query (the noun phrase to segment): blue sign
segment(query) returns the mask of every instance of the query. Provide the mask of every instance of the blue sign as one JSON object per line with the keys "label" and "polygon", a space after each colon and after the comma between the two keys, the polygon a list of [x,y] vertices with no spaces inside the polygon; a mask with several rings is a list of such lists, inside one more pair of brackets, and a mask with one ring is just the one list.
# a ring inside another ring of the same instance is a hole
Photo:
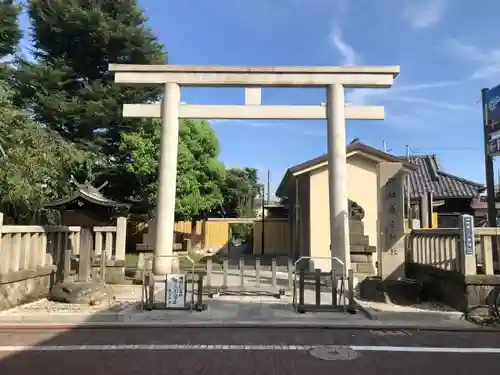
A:
{"label": "blue sign", "polygon": [[492,133],[500,131],[500,85],[490,89],[487,93],[486,103],[487,109],[487,119],[488,133]]}
{"label": "blue sign", "polygon": [[461,240],[462,248],[466,256],[470,256],[474,255],[474,227],[473,216],[469,215],[461,215],[460,218]]}

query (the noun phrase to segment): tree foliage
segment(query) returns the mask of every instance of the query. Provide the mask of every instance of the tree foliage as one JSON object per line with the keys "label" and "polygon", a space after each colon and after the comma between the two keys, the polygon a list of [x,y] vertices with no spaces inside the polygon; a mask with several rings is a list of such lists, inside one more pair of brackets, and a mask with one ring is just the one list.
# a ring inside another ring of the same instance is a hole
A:
{"label": "tree foliage", "polygon": [[73,170],[78,168],[85,158],[84,154],[62,139],[59,135],[32,122],[28,115],[12,104],[13,94],[5,81],[0,80],[0,211],[4,213],[18,223],[29,223],[43,214],[43,203],[60,195],[66,193],[67,181]]}
{"label": "tree foliage", "polygon": [[22,36],[22,33],[18,24],[18,17],[22,8],[12,0],[0,0],[0,57],[2,57],[13,54],[16,50],[16,48]]}
{"label": "tree foliage", "polygon": [[[108,181],[105,193],[118,200],[138,202],[140,207],[150,209],[155,207],[156,200],[159,136],[159,123],[153,120],[123,119],[122,106],[126,103],[146,103],[159,100],[161,92],[156,88],[131,88],[114,84],[113,74],[108,71],[108,64],[113,63],[150,64],[166,63],[167,55],[153,33],[146,25],[146,18],[135,0],[98,1],[94,0],[52,0],[49,4],[43,0],[30,0],[27,5],[34,35],[34,52],[36,63],[22,62],[18,81],[20,88],[20,98],[31,108],[37,121],[46,125],[69,141],[85,145],[102,156],[104,166],[98,176]],[[222,199],[219,186],[223,177],[223,168],[218,159],[218,141],[207,122],[182,121],[180,133],[178,178],[177,191],[177,216],[185,218],[200,216],[220,204]]]}
{"label": "tree foliage", "polygon": [[[222,204],[223,200],[220,188],[224,181],[225,171],[222,163],[217,159],[219,152],[218,141],[208,122],[204,121],[184,120],[180,122],[179,147],[178,155],[176,215],[178,219],[196,219],[205,215]],[[148,127],[144,127],[138,132],[123,134],[121,150],[127,155],[122,162],[129,179],[135,182],[133,195],[136,199],[146,203],[149,210],[156,206],[156,183],[158,176],[158,169],[160,142],[160,123],[155,121]]]}
{"label": "tree foliage", "polygon": [[[147,20],[137,0],[27,0],[26,5],[31,24],[34,60],[27,61],[18,56],[7,78],[10,84],[1,86],[2,100],[0,110],[0,143],[8,156],[0,159],[1,172],[12,171],[1,176],[0,191],[10,207],[19,207],[24,213],[39,209],[44,200],[67,194],[66,182],[69,175],[77,176],[79,182],[97,176],[96,183],[108,182],[105,193],[116,200],[131,201],[139,208],[150,210],[155,208],[159,153],[159,122],[148,119],[126,119],[121,115],[124,103],[152,103],[161,99],[160,88],[126,87],[115,84],[113,74],[108,71],[109,63],[142,64],[165,64],[168,56],[153,33],[147,26]],[[223,164],[218,160],[219,148],[217,139],[208,122],[185,120],[180,123],[176,216],[180,219],[197,219],[223,207],[232,215],[243,216],[253,204],[256,170],[229,170],[227,179]],[[0,54],[13,54],[21,36],[17,21],[20,8],[11,1],[0,0]],[[14,91],[5,90],[10,85]]]}
{"label": "tree foliage", "polygon": [[227,170],[227,175],[223,185],[222,190],[224,197],[223,208],[224,212],[227,217],[253,217],[255,214],[254,202],[260,187],[257,174],[257,170],[253,168],[231,168]]}
{"label": "tree foliage", "polygon": [[[8,62],[3,62],[1,66],[0,85],[0,210],[17,223],[29,223],[40,219],[47,213],[43,208],[43,203],[66,192],[68,178],[74,170],[79,168],[85,158],[85,154],[74,147],[48,128],[40,126],[33,121],[26,110],[13,104],[16,92],[11,88],[12,76],[15,71]],[[13,2],[2,0],[0,4],[0,59],[15,53],[22,34],[18,24],[18,17],[22,8]]]}
{"label": "tree foliage", "polygon": [[131,88],[115,85],[113,75],[108,69],[109,63],[151,64],[166,63],[166,55],[150,29],[146,27],[146,18],[135,0],[98,1],[94,0],[50,0],[30,0],[27,5],[32,27],[35,63],[22,62],[19,77],[20,99],[29,102],[37,121],[46,125],[68,140],[89,145],[109,156],[114,156],[120,146],[120,133],[139,129],[146,122],[135,119],[123,119],[121,106],[126,103],[143,103],[158,99],[158,89]]}

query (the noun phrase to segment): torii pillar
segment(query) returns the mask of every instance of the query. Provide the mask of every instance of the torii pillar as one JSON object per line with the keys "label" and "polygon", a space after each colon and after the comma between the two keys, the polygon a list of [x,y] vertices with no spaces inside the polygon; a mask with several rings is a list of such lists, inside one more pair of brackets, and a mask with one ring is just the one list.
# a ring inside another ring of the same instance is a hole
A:
{"label": "torii pillar", "polygon": [[[350,270],[350,253],[349,220],[347,183],[346,149],[345,104],[344,89],[341,84],[328,85],[326,90],[327,128],[328,170],[329,187],[330,225],[330,234],[331,254],[344,261],[344,271]],[[332,260],[331,268],[335,269],[335,261]],[[348,249],[348,256],[345,255],[345,249]]]}

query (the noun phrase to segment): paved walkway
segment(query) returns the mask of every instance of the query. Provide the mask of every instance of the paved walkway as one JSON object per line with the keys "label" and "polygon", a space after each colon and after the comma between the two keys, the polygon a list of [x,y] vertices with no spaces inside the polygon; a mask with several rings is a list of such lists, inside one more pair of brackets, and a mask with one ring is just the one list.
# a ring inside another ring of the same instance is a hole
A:
{"label": "paved walkway", "polygon": [[312,372],[318,375],[341,373],[348,375],[389,374],[468,375],[479,370],[488,373],[497,372],[500,355],[500,337],[495,333],[445,333],[441,332],[299,329],[181,329],[114,329],[35,330],[0,330],[0,375],[28,374],[33,375],[61,375],[192,374],[208,375],[239,374],[303,374]]}

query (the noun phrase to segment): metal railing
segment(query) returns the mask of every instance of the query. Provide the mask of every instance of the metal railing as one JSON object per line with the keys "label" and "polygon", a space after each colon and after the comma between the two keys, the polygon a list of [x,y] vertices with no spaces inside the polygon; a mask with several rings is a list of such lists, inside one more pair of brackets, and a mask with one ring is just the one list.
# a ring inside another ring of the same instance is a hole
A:
{"label": "metal railing", "polygon": [[[205,288],[213,294],[223,294],[227,293],[234,294],[238,293],[247,294],[251,293],[256,294],[266,294],[275,291],[278,296],[284,294],[285,289],[291,290],[293,286],[293,263],[290,258],[287,263],[287,285],[278,286],[278,279],[277,275],[278,271],[277,261],[276,257],[271,259],[271,282],[270,289],[268,284],[262,281],[267,278],[262,273],[267,271],[265,266],[261,264],[261,258],[256,258],[252,260],[256,263],[252,268],[253,274],[244,273],[249,270],[245,265],[245,258],[238,258],[237,274],[231,274],[229,264],[229,259],[225,258],[222,261],[222,268],[220,272],[214,271],[214,263],[212,259],[206,259],[206,283]],[[229,276],[237,277],[238,281],[236,285],[228,282]],[[214,276],[222,276],[222,281],[219,283],[214,283]]]}
{"label": "metal railing", "polygon": [[[174,308],[170,308],[166,300],[162,303],[157,303],[155,296],[157,292],[155,288],[156,284],[156,279],[152,271],[152,267],[148,270],[147,264],[153,265],[154,260],[159,258],[178,259],[186,259],[190,264],[190,271],[184,272],[179,266],[179,271],[170,273],[164,276],[161,281],[165,283],[165,294],[168,294],[168,276],[174,274],[185,275],[184,300],[184,304],[180,309],[192,311],[194,308],[198,311],[204,310],[206,306],[203,303],[203,279],[205,271],[195,272],[195,261],[187,255],[183,254],[176,254],[174,255],[162,255],[160,256],[152,255],[146,258],[142,275],[142,285],[140,306],[141,310],[148,309],[148,310],[157,309],[179,309],[179,307]],[[186,301],[188,290],[188,283],[190,283],[190,301],[188,304]],[[197,284],[197,289],[195,294],[195,284]],[[195,275],[199,276],[196,279]]]}
{"label": "metal railing", "polygon": [[[298,270],[294,272],[292,304],[296,312],[303,313],[306,311],[338,311],[340,307],[344,312],[351,311],[355,312],[354,305],[354,276],[352,270],[348,270],[347,275],[345,271],[345,263],[337,257],[320,257],[302,256],[294,262],[294,269],[296,270],[299,263],[304,260],[331,260],[331,270],[328,272],[321,272],[320,268],[313,271]],[[321,304],[321,289],[322,285],[321,278],[329,278],[331,282],[331,297],[332,301],[328,304]],[[306,280],[314,280],[315,304],[305,304],[305,290]],[[333,266],[336,261],[341,267],[341,275],[339,280]],[[299,277],[299,289],[297,292],[297,274]],[[340,279],[340,287],[337,286]],[[345,284],[347,280],[347,289]]]}

